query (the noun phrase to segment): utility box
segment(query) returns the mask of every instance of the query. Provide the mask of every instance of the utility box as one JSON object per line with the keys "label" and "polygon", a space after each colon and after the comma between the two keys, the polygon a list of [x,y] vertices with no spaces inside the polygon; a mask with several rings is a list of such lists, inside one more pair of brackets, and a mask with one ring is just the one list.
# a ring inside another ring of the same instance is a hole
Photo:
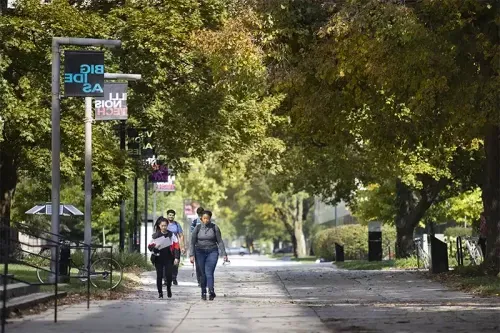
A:
{"label": "utility box", "polygon": [[432,235],[429,235],[430,243],[430,268],[431,272],[435,274],[440,273],[447,272],[449,271],[449,267],[447,249],[447,244],[436,237]]}
{"label": "utility box", "polygon": [[368,228],[368,261],[382,261],[382,253],[383,255],[382,246],[382,226],[381,222],[374,221],[369,223]]}

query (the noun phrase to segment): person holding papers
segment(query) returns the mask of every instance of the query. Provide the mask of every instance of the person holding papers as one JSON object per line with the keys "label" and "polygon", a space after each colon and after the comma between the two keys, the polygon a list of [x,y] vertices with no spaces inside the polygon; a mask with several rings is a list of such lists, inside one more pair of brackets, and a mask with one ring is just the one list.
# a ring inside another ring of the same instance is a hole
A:
{"label": "person holding papers", "polygon": [[148,245],[148,249],[153,253],[153,259],[157,274],[157,285],[159,296],[159,298],[163,298],[162,281],[165,273],[166,277],[167,295],[170,299],[172,296],[171,288],[172,284],[172,274],[174,265],[178,265],[180,258],[180,247],[176,235],[167,229],[168,221],[164,218],[160,221],[159,226],[160,230],[154,234],[153,233],[152,239]]}

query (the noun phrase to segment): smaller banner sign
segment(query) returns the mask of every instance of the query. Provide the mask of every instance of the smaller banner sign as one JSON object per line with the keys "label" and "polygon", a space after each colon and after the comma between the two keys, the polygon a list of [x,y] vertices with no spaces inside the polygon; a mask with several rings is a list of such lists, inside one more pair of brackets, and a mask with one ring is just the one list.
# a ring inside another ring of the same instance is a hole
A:
{"label": "smaller banner sign", "polygon": [[100,51],[65,51],[64,70],[64,97],[104,97],[104,75],[105,71],[104,62],[104,52]]}
{"label": "smaller banner sign", "polygon": [[125,120],[128,118],[127,99],[127,91],[128,83],[104,83],[104,97],[100,98],[96,98],[95,103],[95,120]]}
{"label": "smaller banner sign", "polygon": [[156,191],[161,192],[175,192],[175,176],[169,176],[167,182],[159,182],[155,183],[156,189]]}
{"label": "smaller banner sign", "polygon": [[151,164],[153,170],[149,178],[150,182],[155,183],[164,182],[168,182],[169,180],[169,170],[167,165],[164,165],[162,161],[155,161],[155,162]]}
{"label": "smaller banner sign", "polygon": [[198,217],[196,213],[196,211],[201,205],[199,202],[191,200],[185,200],[184,203],[184,214],[187,218],[194,219]]}
{"label": "smaller banner sign", "polygon": [[154,156],[153,137],[153,132],[148,130],[142,132],[142,136],[141,155],[143,157],[150,157]]}
{"label": "smaller banner sign", "polygon": [[127,151],[129,156],[136,157],[140,157],[141,155],[141,148],[140,150],[141,142],[141,138],[139,135],[139,131],[135,128],[128,128],[127,131]]}

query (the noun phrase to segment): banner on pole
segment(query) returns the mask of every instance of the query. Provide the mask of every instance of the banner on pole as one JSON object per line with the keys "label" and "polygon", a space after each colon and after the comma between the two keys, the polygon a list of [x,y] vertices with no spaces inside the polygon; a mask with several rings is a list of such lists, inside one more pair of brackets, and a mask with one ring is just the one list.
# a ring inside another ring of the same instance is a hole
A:
{"label": "banner on pole", "polygon": [[175,192],[175,176],[171,175],[169,176],[168,177],[168,181],[166,182],[157,182],[155,183],[156,191],[159,192]]}
{"label": "banner on pole", "polygon": [[95,103],[95,120],[125,120],[128,118],[127,97],[127,93],[128,83],[104,83],[104,97],[96,98]]}
{"label": "banner on pole", "polygon": [[190,200],[189,199],[184,201],[184,216],[188,218],[189,219],[195,219],[198,217],[196,213],[196,211],[201,205],[198,201]]}
{"label": "banner on pole", "polygon": [[155,183],[169,182],[170,178],[169,177],[170,174],[168,166],[161,161],[154,159],[152,163],[151,162],[152,171],[149,178],[150,182]]}
{"label": "banner on pole", "polygon": [[128,155],[135,158],[143,157],[144,158],[150,158],[154,156],[154,149],[152,135],[153,137],[153,132],[148,130],[129,127],[127,130],[127,147]]}
{"label": "banner on pole", "polygon": [[64,97],[104,97],[104,74],[105,70],[104,63],[104,51],[65,51],[64,70]]}

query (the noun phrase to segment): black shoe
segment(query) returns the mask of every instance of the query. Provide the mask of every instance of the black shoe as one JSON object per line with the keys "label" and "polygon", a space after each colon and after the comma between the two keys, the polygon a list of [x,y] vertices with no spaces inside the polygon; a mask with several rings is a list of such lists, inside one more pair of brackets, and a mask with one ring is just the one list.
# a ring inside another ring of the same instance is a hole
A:
{"label": "black shoe", "polygon": [[172,293],[170,288],[167,288],[167,297],[170,298],[172,297]]}
{"label": "black shoe", "polygon": [[158,298],[161,299],[163,299],[163,295],[164,294],[160,293]]}
{"label": "black shoe", "polygon": [[209,299],[210,301],[214,300],[214,299],[216,296],[215,292],[213,290],[211,291],[210,291],[209,295]]}
{"label": "black shoe", "polygon": [[201,298],[202,300],[206,301],[207,300],[207,296],[206,293],[202,293]]}
{"label": "black shoe", "polygon": [[178,283],[176,279],[173,279],[172,283],[175,285],[178,285]]}

